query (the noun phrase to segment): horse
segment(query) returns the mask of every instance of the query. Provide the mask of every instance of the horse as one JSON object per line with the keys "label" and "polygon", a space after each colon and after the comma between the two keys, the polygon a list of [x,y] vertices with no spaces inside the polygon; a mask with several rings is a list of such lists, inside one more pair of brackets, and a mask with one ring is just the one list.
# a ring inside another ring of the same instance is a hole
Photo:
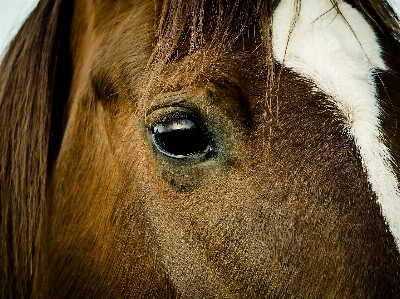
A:
{"label": "horse", "polygon": [[398,18],[386,0],[76,0],[41,0],[10,45],[1,65],[0,94],[0,218],[1,298],[400,298],[400,130],[398,124],[400,117],[400,30]]}

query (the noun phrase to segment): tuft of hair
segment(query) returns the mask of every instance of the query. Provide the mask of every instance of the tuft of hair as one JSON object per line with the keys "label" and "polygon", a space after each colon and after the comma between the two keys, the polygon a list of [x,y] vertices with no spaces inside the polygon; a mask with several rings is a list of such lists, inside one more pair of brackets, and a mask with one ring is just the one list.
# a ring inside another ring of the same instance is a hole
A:
{"label": "tuft of hair", "polygon": [[160,5],[156,7],[156,36],[155,55],[164,62],[171,60],[175,60],[194,53],[206,45],[209,48],[215,48],[221,51],[228,51],[239,38],[243,32],[251,26],[255,26],[262,29],[266,29],[270,25],[273,9],[277,1],[247,0],[235,0],[231,1],[217,0],[213,1],[199,0],[166,0]]}
{"label": "tuft of hair", "polygon": [[[155,85],[154,81],[161,77],[160,75],[169,65],[173,64],[175,68],[182,66],[187,74],[190,68],[191,78],[185,78],[193,81],[203,75],[202,70],[211,65],[224,55],[232,51],[235,47],[239,47],[244,38],[251,39],[257,44],[250,51],[258,49],[261,57],[265,58],[268,79],[273,77],[274,65],[271,38],[272,19],[273,11],[279,1],[275,0],[234,0],[230,1],[220,0],[209,1],[203,0],[166,0],[164,1],[155,1],[155,22],[154,26],[155,38],[153,52],[148,63],[150,78],[146,78],[148,89]],[[190,56],[188,64],[181,65],[174,63]],[[186,82],[188,86],[192,82]],[[163,85],[160,81],[156,83]]]}

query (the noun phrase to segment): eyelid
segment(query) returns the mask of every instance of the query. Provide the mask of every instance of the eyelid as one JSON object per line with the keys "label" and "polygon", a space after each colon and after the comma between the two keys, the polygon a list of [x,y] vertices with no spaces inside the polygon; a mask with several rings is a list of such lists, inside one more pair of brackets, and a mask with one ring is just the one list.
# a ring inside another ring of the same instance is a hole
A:
{"label": "eyelid", "polygon": [[[164,133],[169,131],[161,129],[162,130],[157,130],[157,127],[163,126],[166,127],[172,127],[176,130],[189,129],[193,127],[199,127],[198,125],[189,118],[187,117],[180,117],[180,118],[169,120],[164,121],[166,122],[162,122],[156,123],[153,127],[153,133]],[[169,130],[172,131],[173,129]]]}
{"label": "eyelid", "polygon": [[178,121],[182,119],[189,118],[191,118],[191,114],[190,116],[186,111],[180,111],[180,109],[168,109],[172,111],[170,112],[166,111],[166,113],[162,113],[153,117],[152,127],[153,125],[153,127],[161,123],[164,123]]}
{"label": "eyelid", "polygon": [[205,122],[199,115],[199,113],[191,108],[189,108],[186,106],[181,106],[176,103],[176,105],[170,106],[172,105],[155,107],[150,113],[146,115],[145,122],[147,128],[153,127],[162,122],[169,122],[185,118],[192,120],[203,129],[206,127]]}
{"label": "eyelid", "polygon": [[154,99],[149,108],[147,109],[145,114],[148,115],[152,114],[155,111],[161,109],[165,109],[171,107],[181,107],[189,109],[194,109],[194,105],[190,102],[194,101],[199,102],[196,98],[198,97],[191,94],[173,93],[169,93],[171,94],[163,95],[162,97]]}

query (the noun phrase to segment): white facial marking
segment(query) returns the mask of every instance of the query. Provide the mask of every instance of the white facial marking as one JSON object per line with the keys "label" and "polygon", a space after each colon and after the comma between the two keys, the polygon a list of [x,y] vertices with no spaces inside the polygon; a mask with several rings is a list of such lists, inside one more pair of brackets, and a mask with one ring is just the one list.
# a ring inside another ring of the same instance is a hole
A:
{"label": "white facial marking", "polygon": [[296,0],[282,0],[274,13],[273,20],[273,49],[275,59],[286,67],[311,80],[323,91],[327,94],[344,115],[348,129],[354,138],[362,159],[363,166],[367,173],[372,189],[376,194],[384,217],[394,238],[398,250],[400,251],[400,198],[399,185],[392,166],[394,162],[389,150],[382,142],[383,136],[381,132],[379,118],[381,111],[376,95],[376,88],[373,75],[375,71],[388,69],[381,57],[381,50],[373,29],[360,13],[349,5],[340,0],[336,3],[343,17],[339,15],[330,0],[302,0],[298,19],[289,39],[288,37],[295,14]]}

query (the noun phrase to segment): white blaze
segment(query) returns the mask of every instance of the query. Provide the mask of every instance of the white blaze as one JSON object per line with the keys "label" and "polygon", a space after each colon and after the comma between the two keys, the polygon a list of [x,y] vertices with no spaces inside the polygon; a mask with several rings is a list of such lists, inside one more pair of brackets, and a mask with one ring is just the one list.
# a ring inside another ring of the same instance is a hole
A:
{"label": "white blaze", "polygon": [[282,0],[274,13],[273,20],[273,49],[275,59],[286,67],[311,80],[331,99],[344,115],[348,129],[354,138],[362,159],[363,166],[367,173],[372,189],[376,194],[384,217],[393,236],[398,249],[400,252],[400,195],[398,182],[392,166],[394,162],[388,148],[382,143],[383,135],[381,131],[379,118],[381,111],[376,95],[377,93],[373,73],[387,68],[381,56],[381,49],[374,32],[370,25],[358,11],[342,1],[337,2],[338,7],[343,16],[339,15],[330,0],[301,0],[299,18],[289,38],[289,34],[295,13],[295,6],[296,0]]}

